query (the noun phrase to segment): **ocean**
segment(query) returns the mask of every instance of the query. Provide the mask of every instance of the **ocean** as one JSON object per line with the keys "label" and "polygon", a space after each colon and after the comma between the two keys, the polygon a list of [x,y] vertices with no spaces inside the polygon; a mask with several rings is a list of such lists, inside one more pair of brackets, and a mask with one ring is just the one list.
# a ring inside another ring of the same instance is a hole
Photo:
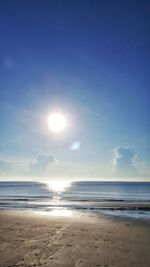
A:
{"label": "ocean", "polygon": [[80,181],[76,182],[56,180],[55,181],[43,182],[0,182],[0,209],[19,210],[39,212],[51,215],[69,216],[74,213],[88,214],[94,216],[100,214],[134,218],[143,219],[150,219],[150,182],[110,182],[88,181]]}

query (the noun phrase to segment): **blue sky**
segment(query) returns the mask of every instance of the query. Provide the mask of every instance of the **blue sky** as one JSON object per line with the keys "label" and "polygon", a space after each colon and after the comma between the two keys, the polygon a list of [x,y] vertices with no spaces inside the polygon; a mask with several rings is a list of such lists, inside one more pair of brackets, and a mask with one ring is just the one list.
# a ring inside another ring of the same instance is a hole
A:
{"label": "blue sky", "polygon": [[[149,76],[150,16],[150,6],[149,1],[74,1],[30,0],[10,1],[6,0],[0,3],[0,30],[1,34],[0,49],[0,173],[1,179],[48,179],[60,177],[65,178],[85,178],[148,180],[150,171],[149,161],[150,157],[150,144],[149,139],[150,127],[148,118],[149,114],[149,101],[150,95],[149,88],[150,80]],[[48,115],[58,110],[67,117],[68,124],[63,134],[55,135],[48,130],[47,119]],[[80,144],[76,150],[69,149],[75,144]]]}

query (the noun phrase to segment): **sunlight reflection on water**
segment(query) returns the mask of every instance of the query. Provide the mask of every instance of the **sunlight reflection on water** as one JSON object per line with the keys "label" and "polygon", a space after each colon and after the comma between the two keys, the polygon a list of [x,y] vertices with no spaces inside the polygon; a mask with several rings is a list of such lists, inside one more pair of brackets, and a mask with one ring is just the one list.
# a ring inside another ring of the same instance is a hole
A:
{"label": "sunlight reflection on water", "polygon": [[65,191],[67,191],[71,185],[72,184],[71,181],[66,181],[62,180],[64,181],[58,180],[57,181],[51,180],[53,181],[49,181],[48,180],[47,185],[49,189],[49,191],[51,191],[55,193],[60,194]]}
{"label": "sunlight reflection on water", "polygon": [[73,213],[71,210],[65,209],[56,209],[58,208],[54,209],[50,211],[37,211],[36,213],[43,216],[43,215],[45,216],[64,217],[70,217],[74,214]]}
{"label": "sunlight reflection on water", "polygon": [[71,217],[73,212],[70,210],[65,209],[59,210],[60,209],[55,209],[51,211],[50,214],[50,215],[55,216],[67,217]]}
{"label": "sunlight reflection on water", "polygon": [[61,194],[66,191],[70,188],[72,183],[71,181],[63,180],[54,180],[46,182],[47,188],[48,186],[49,191],[53,193],[52,202],[56,205],[56,207],[53,207],[54,208],[50,211],[46,212],[42,211],[43,212],[39,214],[54,216],[68,217],[72,216],[72,211],[67,209],[68,208],[63,208],[57,207],[57,206],[61,201]]}

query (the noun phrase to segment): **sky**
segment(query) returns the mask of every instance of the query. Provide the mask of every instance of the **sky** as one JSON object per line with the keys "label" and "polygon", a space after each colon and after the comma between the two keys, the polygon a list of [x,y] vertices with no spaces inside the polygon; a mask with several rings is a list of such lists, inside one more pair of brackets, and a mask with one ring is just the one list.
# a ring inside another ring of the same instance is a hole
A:
{"label": "sky", "polygon": [[[150,137],[149,111],[150,93],[149,89],[150,79],[149,71],[150,53],[150,2],[146,0],[141,1],[97,0],[84,1],[80,0],[73,1],[67,0],[60,1],[56,0],[6,0],[0,2],[0,131],[0,180],[41,180],[58,178],[69,179],[88,179],[138,181],[150,181]],[[48,115],[58,112],[65,116],[67,123],[66,128],[59,134],[51,132],[47,123]]]}

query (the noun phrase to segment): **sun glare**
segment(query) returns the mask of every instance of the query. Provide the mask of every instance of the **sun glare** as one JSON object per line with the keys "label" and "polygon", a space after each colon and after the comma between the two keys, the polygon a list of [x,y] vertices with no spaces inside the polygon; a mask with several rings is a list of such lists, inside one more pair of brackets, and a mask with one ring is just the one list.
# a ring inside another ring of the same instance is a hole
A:
{"label": "sun glare", "polygon": [[66,119],[63,114],[59,113],[52,113],[54,114],[50,114],[48,118],[48,125],[51,131],[58,133],[63,131],[65,129],[66,125]]}
{"label": "sun glare", "polygon": [[67,190],[67,187],[68,189],[71,185],[71,182],[69,181],[62,181],[58,180],[60,181],[51,181],[47,182],[47,185],[50,191],[57,193],[61,193]]}

